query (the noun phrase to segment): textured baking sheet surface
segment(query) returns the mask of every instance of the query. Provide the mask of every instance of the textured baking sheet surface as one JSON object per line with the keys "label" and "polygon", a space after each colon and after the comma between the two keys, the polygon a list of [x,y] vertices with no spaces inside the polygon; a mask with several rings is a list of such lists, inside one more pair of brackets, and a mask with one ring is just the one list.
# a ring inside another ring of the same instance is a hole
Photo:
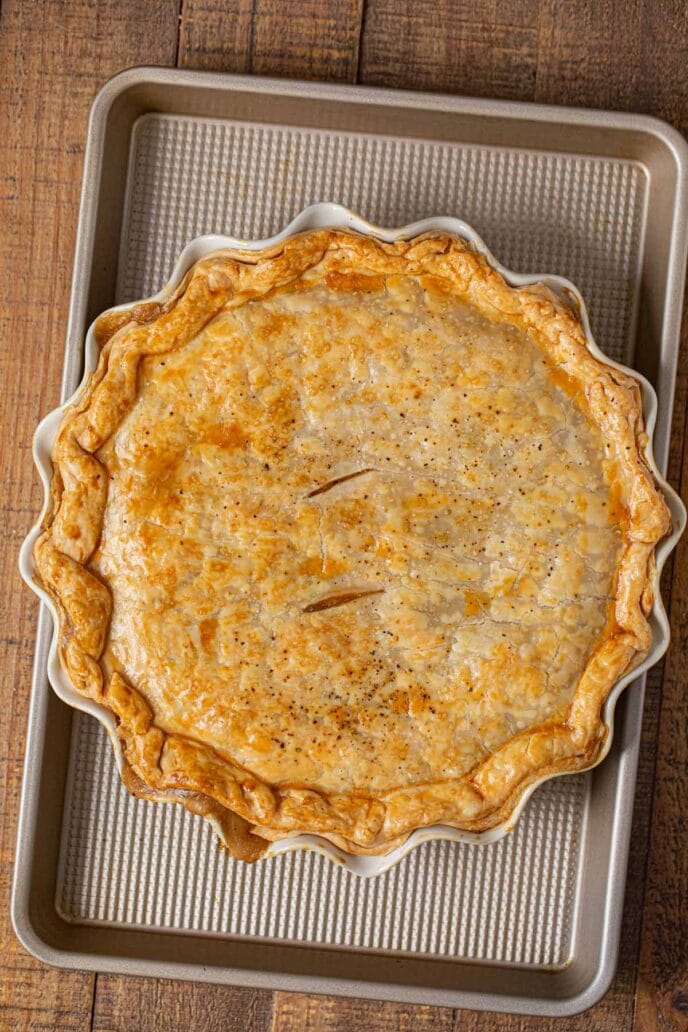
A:
{"label": "textured baking sheet surface", "polygon": [[209,826],[180,807],[135,800],[121,786],[108,737],[95,720],[78,713],[73,739],[71,781],[61,854],[57,902],[61,915],[72,921],[265,938],[346,948],[412,952],[447,958],[461,957],[539,966],[558,965],[569,959],[572,909],[587,785],[585,776],[566,778],[544,785],[511,835],[489,847],[439,842],[424,843],[387,874],[366,881],[313,852],[298,851],[248,865],[230,859],[219,848]]}
{"label": "textured baking sheet surface", "polygon": [[[120,786],[107,735],[91,718],[75,714],[56,903],[67,920],[298,942],[545,967],[565,964],[571,956],[579,868],[590,779],[587,775],[556,779],[537,791],[515,831],[497,844],[478,847],[437,842],[424,844],[387,874],[366,882],[313,853],[295,853],[245,866],[219,852],[209,825],[178,807],[135,800]],[[476,227],[501,262],[519,271],[560,273],[571,278],[586,296],[597,341],[611,357],[628,361],[639,276],[646,184],[643,169],[632,163],[592,158],[156,115],[142,117],[134,132],[128,199],[122,238],[117,302],[152,294],[164,283],[180,250],[192,237],[211,231],[254,239],[275,233],[306,205],[323,200],[339,201],[381,225],[397,225],[435,214],[457,215]]]}

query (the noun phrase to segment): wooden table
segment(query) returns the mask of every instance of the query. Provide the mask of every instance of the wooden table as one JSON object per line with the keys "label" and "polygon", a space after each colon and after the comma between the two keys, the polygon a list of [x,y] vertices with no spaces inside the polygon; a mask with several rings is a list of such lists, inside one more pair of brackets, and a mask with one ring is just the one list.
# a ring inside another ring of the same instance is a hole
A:
{"label": "wooden table", "polygon": [[[645,112],[658,115],[688,134],[688,6],[681,0],[538,0],[141,0],[0,0],[0,381],[4,405],[0,443],[3,556],[0,602],[1,711],[0,1028],[23,1030],[215,1030],[303,1032],[421,1030],[621,1030],[688,1029],[688,647],[688,539],[684,539],[665,582],[675,641],[664,666],[650,675],[618,974],[607,997],[588,1013],[563,1022],[52,970],[27,955],[12,935],[8,909],[37,604],[16,573],[17,548],[39,508],[40,493],[30,456],[31,433],[40,416],[57,404],[87,115],[94,93],[108,77],[127,66],[147,64],[352,82]],[[688,450],[684,449],[688,384],[688,333],[684,333],[670,460],[670,481],[688,490]]]}

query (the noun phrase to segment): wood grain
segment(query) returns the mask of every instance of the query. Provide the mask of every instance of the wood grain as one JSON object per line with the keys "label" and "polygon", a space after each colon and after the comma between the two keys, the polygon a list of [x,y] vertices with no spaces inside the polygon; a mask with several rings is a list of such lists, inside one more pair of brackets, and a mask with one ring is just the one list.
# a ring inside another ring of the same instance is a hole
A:
{"label": "wood grain", "polygon": [[273,1015],[272,1032],[360,1032],[435,1032],[454,1032],[454,1012],[450,1009],[422,1006],[412,1006],[383,1002],[344,999],[336,997],[313,996],[277,992],[275,996]]}
{"label": "wood grain", "polygon": [[632,0],[628,3],[600,0],[594,4],[578,1],[564,5],[554,0],[541,0],[539,53],[534,100],[552,103],[561,103],[655,114],[667,119],[684,133],[688,130],[688,69],[685,57],[688,34],[688,6],[681,0],[666,0],[656,5]]}
{"label": "wood grain", "polygon": [[[598,1007],[564,1022],[290,994],[53,971],[32,960],[14,940],[6,912],[17,812],[36,607],[15,573],[17,548],[40,503],[30,457],[30,437],[36,421],[57,401],[87,110],[96,88],[116,70],[139,63],[345,81],[527,100],[606,107],[657,114],[688,133],[688,6],[681,0],[629,0],[365,0],[281,0],[46,0],[42,3],[0,0],[0,281],[6,294],[0,307],[0,374],[4,391],[0,456],[4,591],[0,598],[0,650],[3,720],[0,724],[0,757],[7,773],[0,785],[0,1029],[180,1030],[262,1032],[396,1032],[400,1030],[550,1032],[650,1032],[688,1028],[688,822],[686,818],[688,751],[688,655],[688,541],[684,542],[665,580],[676,640],[665,665],[649,677],[619,969],[611,991]],[[688,452],[685,447],[688,347],[684,332],[670,460],[670,478],[688,493]]]}
{"label": "wood grain", "polygon": [[532,99],[537,67],[539,4],[523,0],[462,0],[414,0],[410,2],[395,0],[368,0],[366,5],[359,68],[359,81],[370,84],[516,99]]}
{"label": "wood grain", "polygon": [[176,62],[179,67],[210,71],[220,71],[238,73],[247,73],[251,71],[252,53],[251,41],[254,29],[254,0],[186,0],[180,17],[178,49]]}
{"label": "wood grain", "polygon": [[185,0],[182,13],[178,62],[180,66],[208,70],[243,72],[307,79],[323,79],[354,82],[356,77],[363,0],[302,0],[286,3],[282,0],[204,0]]}
{"label": "wood grain", "polygon": [[184,982],[99,975],[93,1017],[92,1032],[195,1032],[267,1032],[271,1025],[272,1015],[272,993],[268,992]]}

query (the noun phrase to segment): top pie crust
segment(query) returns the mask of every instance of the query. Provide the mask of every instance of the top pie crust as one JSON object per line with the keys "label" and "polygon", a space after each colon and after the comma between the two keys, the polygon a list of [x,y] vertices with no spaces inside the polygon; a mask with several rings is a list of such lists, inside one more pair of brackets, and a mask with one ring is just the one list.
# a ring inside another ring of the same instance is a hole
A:
{"label": "top pie crust", "polygon": [[324,230],[302,234],[263,252],[222,251],[198,262],[168,299],[101,316],[96,331],[102,350],[97,369],[63,420],[54,448],[53,506],[35,550],[38,575],[58,606],[61,660],[76,689],[115,712],[125,759],[124,780],[132,791],[149,798],[171,798],[213,819],[234,855],[253,860],[272,838],[303,831],[324,835],[352,853],[386,853],[416,828],[439,823],[479,832],[505,820],[529,783],[548,773],[586,768],[601,754],[607,732],[600,709],[612,686],[649,648],[655,544],[670,528],[669,513],[643,457],[647,449],[637,381],[592,356],[580,323],[544,288],[514,289],[480,256],[446,233],[390,244],[346,232]]}

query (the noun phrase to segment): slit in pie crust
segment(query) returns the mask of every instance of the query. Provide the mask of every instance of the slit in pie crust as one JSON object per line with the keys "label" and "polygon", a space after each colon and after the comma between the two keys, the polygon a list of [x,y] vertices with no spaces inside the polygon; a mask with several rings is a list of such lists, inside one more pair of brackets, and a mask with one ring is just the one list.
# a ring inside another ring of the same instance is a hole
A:
{"label": "slit in pie crust", "polygon": [[61,661],[76,689],[116,714],[127,788],[145,798],[172,799],[213,819],[230,851],[248,861],[264,853],[268,841],[299,832],[319,833],[351,853],[388,853],[415,829],[439,823],[478,832],[505,821],[528,785],[545,774],[589,767],[602,752],[607,732],[600,710],[614,683],[648,653],[655,546],[671,526],[666,505],[643,458],[647,446],[637,381],[591,355],[580,322],[543,287],[513,288],[480,256],[446,233],[389,244],[348,232],[321,229],[294,237],[264,252],[222,251],[196,263],[169,299],[103,315],[96,326],[101,360],[78,399],[66,412],[54,446],[53,504],[34,552],[38,574],[59,610]]}

